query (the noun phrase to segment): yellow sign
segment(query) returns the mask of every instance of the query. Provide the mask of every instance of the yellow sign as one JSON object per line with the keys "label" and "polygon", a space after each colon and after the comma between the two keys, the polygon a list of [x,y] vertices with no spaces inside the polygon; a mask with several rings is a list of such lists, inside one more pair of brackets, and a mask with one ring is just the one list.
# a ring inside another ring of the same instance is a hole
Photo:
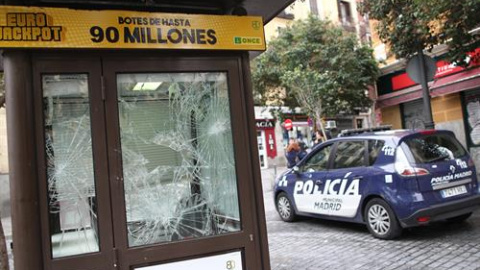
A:
{"label": "yellow sign", "polygon": [[193,15],[166,13],[152,13],[129,11],[99,11],[50,8],[7,6],[0,6],[0,48],[116,48],[139,49],[196,49],[219,50],[265,50],[265,43],[262,17],[236,16]]}

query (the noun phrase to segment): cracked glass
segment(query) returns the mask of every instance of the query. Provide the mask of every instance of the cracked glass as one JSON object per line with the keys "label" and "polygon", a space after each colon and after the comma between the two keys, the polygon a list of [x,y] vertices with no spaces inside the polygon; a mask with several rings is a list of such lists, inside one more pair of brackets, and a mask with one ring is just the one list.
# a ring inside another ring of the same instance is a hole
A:
{"label": "cracked glass", "polygon": [[88,86],[88,76],[84,74],[72,74],[68,75],[42,75],[44,117],[45,151],[47,166],[48,203],[49,215],[49,226],[52,257],[56,258],[95,252],[99,252],[99,244],[97,224],[96,196],[93,161]]}
{"label": "cracked glass", "polygon": [[131,247],[198,238],[224,234],[239,231],[241,227],[238,196],[228,90],[227,74],[222,72],[212,73],[162,73],[140,74],[117,74],[118,105],[125,199],[128,242]]}

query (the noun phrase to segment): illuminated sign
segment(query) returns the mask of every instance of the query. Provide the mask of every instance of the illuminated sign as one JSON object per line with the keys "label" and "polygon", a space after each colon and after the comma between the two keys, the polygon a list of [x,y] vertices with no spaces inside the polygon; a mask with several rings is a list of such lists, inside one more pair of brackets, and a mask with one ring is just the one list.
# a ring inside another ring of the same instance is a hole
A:
{"label": "illuminated sign", "polygon": [[129,11],[100,11],[53,8],[0,6],[0,47],[5,48],[114,48],[137,49],[191,49],[224,50],[265,50],[265,43],[262,17],[240,16],[196,15],[161,13],[152,13]]}
{"label": "illuminated sign", "polygon": [[256,125],[257,129],[265,129],[274,128],[275,126],[275,122],[276,121],[267,119],[264,119],[260,120],[256,120]]}

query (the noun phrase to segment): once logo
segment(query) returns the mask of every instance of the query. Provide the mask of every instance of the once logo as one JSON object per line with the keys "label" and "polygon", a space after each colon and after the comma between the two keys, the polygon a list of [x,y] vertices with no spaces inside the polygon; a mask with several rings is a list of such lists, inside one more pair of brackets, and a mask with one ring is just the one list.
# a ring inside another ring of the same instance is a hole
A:
{"label": "once logo", "polygon": [[259,30],[261,26],[261,23],[258,21],[253,21],[252,24],[252,28],[256,30]]}
{"label": "once logo", "polygon": [[258,45],[262,44],[261,38],[257,37],[234,37],[234,44],[239,45]]}

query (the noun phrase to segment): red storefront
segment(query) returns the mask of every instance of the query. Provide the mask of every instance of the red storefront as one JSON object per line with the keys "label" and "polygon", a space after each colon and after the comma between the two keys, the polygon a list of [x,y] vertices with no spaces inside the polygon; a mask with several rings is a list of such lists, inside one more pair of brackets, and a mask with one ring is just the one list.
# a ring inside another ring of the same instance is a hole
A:
{"label": "red storefront", "polygon": [[260,168],[268,168],[268,159],[274,159],[277,155],[277,149],[275,133],[275,123],[276,123],[274,119],[256,119],[256,128],[257,136],[258,152],[260,164]]}
{"label": "red storefront", "polygon": [[[446,61],[439,56],[436,60],[437,71],[433,81],[429,82],[429,86],[432,105],[432,112],[436,129],[451,129],[463,144],[467,147],[480,167],[480,131],[480,105],[480,48],[470,54],[469,67],[460,67]],[[391,124],[396,128],[423,128],[423,121],[422,92],[421,87],[409,78],[404,69],[400,69],[382,76],[377,83],[378,95],[376,102],[377,120],[385,124]]]}

